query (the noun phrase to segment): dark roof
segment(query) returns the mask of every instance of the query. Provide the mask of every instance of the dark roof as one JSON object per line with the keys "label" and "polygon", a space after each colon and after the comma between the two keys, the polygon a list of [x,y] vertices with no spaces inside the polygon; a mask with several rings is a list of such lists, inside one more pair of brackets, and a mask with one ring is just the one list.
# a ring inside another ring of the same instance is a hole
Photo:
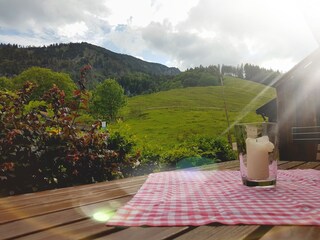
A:
{"label": "dark roof", "polygon": [[258,114],[262,116],[265,120],[265,117],[268,117],[268,121],[271,122],[276,122],[277,120],[277,99],[275,98],[273,99],[262,106],[256,110],[256,114]]}

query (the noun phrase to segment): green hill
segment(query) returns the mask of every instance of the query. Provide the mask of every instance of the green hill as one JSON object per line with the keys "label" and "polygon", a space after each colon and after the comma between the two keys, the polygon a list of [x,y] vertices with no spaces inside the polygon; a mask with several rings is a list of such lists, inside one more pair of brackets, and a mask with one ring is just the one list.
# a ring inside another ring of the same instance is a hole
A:
{"label": "green hill", "polygon": [[146,95],[142,95],[129,98],[127,107],[123,110],[121,115],[123,122],[111,126],[111,129],[122,128],[124,124],[128,126],[131,132],[135,134],[138,140],[166,148],[178,143],[195,134],[211,136],[225,136],[228,128],[224,109],[223,92],[224,91],[231,124],[238,121],[245,122],[262,121],[262,118],[255,113],[256,109],[275,97],[275,89],[267,86],[249,81],[231,77],[224,78],[224,90],[222,86],[198,87],[194,87],[164,91]]}

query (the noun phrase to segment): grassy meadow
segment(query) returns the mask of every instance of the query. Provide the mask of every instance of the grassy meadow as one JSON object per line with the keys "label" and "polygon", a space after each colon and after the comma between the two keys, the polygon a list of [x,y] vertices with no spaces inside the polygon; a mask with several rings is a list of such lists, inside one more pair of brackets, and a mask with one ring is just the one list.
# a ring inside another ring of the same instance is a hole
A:
{"label": "grassy meadow", "polygon": [[224,77],[224,87],[220,86],[204,87],[194,87],[164,91],[146,95],[141,95],[129,98],[127,105],[120,114],[122,121],[110,126],[111,131],[114,129],[126,129],[126,132],[135,135],[137,142],[141,144],[146,143],[166,149],[175,145],[193,135],[203,135],[213,137],[221,136],[226,137],[228,126],[224,109],[223,92],[225,97],[227,107],[231,126],[237,122],[248,122],[263,121],[262,117],[256,114],[255,110],[276,96],[275,89],[264,85],[249,81],[230,77]]}

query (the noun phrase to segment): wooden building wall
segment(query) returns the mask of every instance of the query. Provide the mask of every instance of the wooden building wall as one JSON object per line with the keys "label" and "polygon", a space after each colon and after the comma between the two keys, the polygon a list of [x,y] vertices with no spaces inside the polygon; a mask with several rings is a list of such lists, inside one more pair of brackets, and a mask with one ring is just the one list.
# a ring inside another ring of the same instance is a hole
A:
{"label": "wooden building wall", "polygon": [[283,160],[301,160],[312,161],[317,159],[317,143],[293,142],[292,135],[292,127],[310,127],[319,125],[318,121],[320,109],[319,110],[320,90],[320,60],[317,65],[319,57],[308,63],[308,61],[303,62],[296,68],[288,73],[276,87],[277,93],[277,108],[279,137],[280,159]]}

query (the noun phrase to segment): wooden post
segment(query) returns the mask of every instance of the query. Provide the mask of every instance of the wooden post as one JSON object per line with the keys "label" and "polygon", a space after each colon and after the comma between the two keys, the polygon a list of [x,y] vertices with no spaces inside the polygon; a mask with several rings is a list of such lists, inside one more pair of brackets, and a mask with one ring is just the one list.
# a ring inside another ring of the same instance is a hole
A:
{"label": "wooden post", "polygon": [[219,77],[220,75],[220,80],[222,88],[222,96],[224,104],[224,108],[226,117],[227,125],[228,129],[227,134],[229,145],[232,146],[232,142],[230,130],[230,123],[228,113],[227,104],[225,98],[224,86],[223,79],[221,72],[220,71]]}

